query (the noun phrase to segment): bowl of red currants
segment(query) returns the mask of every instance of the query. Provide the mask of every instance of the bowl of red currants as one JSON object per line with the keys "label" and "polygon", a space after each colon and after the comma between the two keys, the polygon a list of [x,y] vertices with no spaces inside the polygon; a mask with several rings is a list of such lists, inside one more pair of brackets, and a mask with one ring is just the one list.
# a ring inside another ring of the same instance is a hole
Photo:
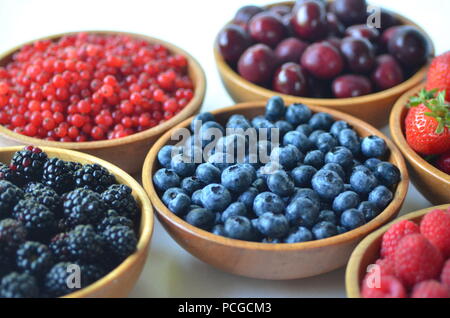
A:
{"label": "bowl of red currants", "polygon": [[146,154],[152,145],[165,131],[197,112],[204,99],[206,84],[204,72],[198,62],[185,51],[167,42],[144,35],[111,31],[88,31],[53,35],[18,46],[0,55],[0,146],[22,144],[78,150],[100,157],[131,173],[140,171]]}
{"label": "bowl of red currants", "polygon": [[369,6],[365,0],[300,0],[272,4],[265,7],[245,6],[239,9],[233,19],[221,30],[216,39],[214,52],[219,73],[226,88],[236,103],[269,98],[274,94],[280,94],[287,102],[324,106],[348,113],[377,126],[387,124],[389,110],[400,95],[423,80],[429,59],[434,53],[433,43],[423,29],[407,18],[382,8]]}

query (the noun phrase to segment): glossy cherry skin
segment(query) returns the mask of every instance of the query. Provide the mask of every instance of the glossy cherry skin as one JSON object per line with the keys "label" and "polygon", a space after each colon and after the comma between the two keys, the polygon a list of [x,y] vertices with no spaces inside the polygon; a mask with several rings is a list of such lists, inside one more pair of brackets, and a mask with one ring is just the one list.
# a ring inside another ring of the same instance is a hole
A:
{"label": "glossy cherry skin", "polygon": [[396,26],[401,24],[401,22],[395,15],[388,11],[384,9],[381,9],[380,18],[380,27],[381,31],[383,31],[393,26]]}
{"label": "glossy cherry skin", "polygon": [[307,81],[308,73],[298,64],[289,62],[282,65],[276,72],[273,81],[273,90],[283,94],[298,96],[307,96],[308,92],[308,79]]}
{"label": "glossy cherry skin", "polygon": [[292,13],[291,22],[293,29],[297,36],[302,39],[309,40],[316,40],[325,37],[327,30],[327,23],[325,6],[321,3],[316,1],[310,0],[311,1],[306,1],[297,6],[296,10]]}
{"label": "glossy cherry skin", "polygon": [[282,64],[289,62],[299,63],[301,57],[304,52],[309,44],[297,38],[291,37],[284,40],[278,44],[275,50],[275,54],[279,63]]}
{"label": "glossy cherry skin", "polygon": [[395,33],[395,32],[399,30],[400,26],[393,26],[383,31],[379,39],[379,48],[382,52],[387,51],[389,41],[393,36]]}
{"label": "glossy cherry skin", "polygon": [[340,73],[343,69],[343,60],[338,50],[333,46],[327,42],[322,42],[318,43],[315,43],[309,46],[305,51],[302,56],[301,61],[301,65],[309,72],[314,76],[320,79],[330,79],[334,77]]}
{"label": "glossy cherry skin", "polygon": [[353,72],[360,73],[366,73],[371,71],[375,63],[375,55],[373,47],[367,39],[363,38],[359,38],[347,37],[342,40],[341,47],[341,51],[347,63],[348,68]]}
{"label": "glossy cherry skin", "polygon": [[288,14],[290,14],[292,9],[288,6],[284,5],[277,5],[270,8],[269,11],[282,17]]}
{"label": "glossy cherry skin", "polygon": [[328,12],[326,16],[327,20],[327,24],[328,34],[330,36],[342,37],[345,31],[345,27],[342,23],[333,12]]}
{"label": "glossy cherry skin", "polygon": [[340,51],[340,48],[342,41],[343,40],[337,37],[331,36],[321,42],[327,42],[333,46],[339,51]]}
{"label": "glossy cherry skin", "polygon": [[332,9],[342,23],[343,23],[347,26],[364,23],[366,19],[367,15],[367,5],[365,0],[335,0],[333,6],[332,4]]}
{"label": "glossy cherry skin", "polygon": [[333,96],[331,89],[331,81],[327,80],[322,80],[309,76],[308,79],[308,93],[309,97],[314,98],[332,98]]}
{"label": "glossy cherry skin", "polygon": [[392,55],[405,66],[412,67],[423,65],[429,56],[429,43],[423,33],[416,28],[412,26],[405,25],[400,27],[393,35],[388,42],[388,52]]}
{"label": "glossy cherry skin", "polygon": [[274,53],[272,49],[266,45],[262,44],[257,44],[248,48],[241,56],[238,62],[238,71],[241,76],[251,82],[258,84],[265,84],[271,80],[274,70],[276,66],[276,58]]}
{"label": "glossy cherry skin", "polygon": [[249,29],[250,36],[256,41],[267,45],[271,47],[275,47],[282,39],[286,37],[287,31],[285,26],[279,16],[273,13],[264,12],[256,15],[251,19],[248,25]]}
{"label": "glossy cherry skin", "polygon": [[224,59],[229,63],[233,65],[237,62],[242,54],[252,43],[251,39],[247,32],[241,27],[237,25],[227,25],[220,33],[218,39],[218,44],[220,52]]}
{"label": "glossy cherry skin", "polygon": [[247,5],[249,6],[244,6],[239,9],[236,13],[234,18],[233,21],[237,23],[242,23],[247,24],[253,16],[264,11],[261,7],[256,6],[252,5]]}
{"label": "glossy cherry skin", "polygon": [[388,54],[384,54],[377,57],[376,61],[376,65],[371,77],[372,81],[379,90],[385,90],[395,86],[403,82],[404,78],[403,72],[401,67],[394,57]]}
{"label": "glossy cherry skin", "polygon": [[367,77],[360,75],[346,74],[348,75],[343,75],[335,79],[332,84],[332,88],[334,97],[339,98],[347,98],[361,96],[369,94],[372,92],[371,83]]}
{"label": "glossy cherry skin", "polygon": [[355,25],[348,27],[345,31],[345,35],[348,36],[360,38],[364,38],[368,39],[371,43],[377,43],[378,40],[380,35],[379,31],[375,28],[369,27],[368,26],[364,24],[359,24],[361,25]]}

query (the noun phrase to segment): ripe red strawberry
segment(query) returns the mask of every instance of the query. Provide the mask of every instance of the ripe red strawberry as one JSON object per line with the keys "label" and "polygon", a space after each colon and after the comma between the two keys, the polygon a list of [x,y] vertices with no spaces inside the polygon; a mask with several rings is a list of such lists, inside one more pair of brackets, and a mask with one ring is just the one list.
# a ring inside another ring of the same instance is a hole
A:
{"label": "ripe red strawberry", "polygon": [[363,282],[361,294],[363,298],[406,298],[407,294],[405,288],[399,280],[393,276],[385,276],[381,275],[379,283],[379,287],[365,279]]}
{"label": "ripe red strawberry", "polygon": [[436,89],[440,91],[446,91],[446,99],[450,101],[450,51],[449,51],[433,59],[429,69],[427,78],[426,89],[429,90]]}
{"label": "ripe red strawberry", "polygon": [[419,233],[419,226],[415,223],[408,220],[402,220],[392,225],[387,232],[383,235],[381,247],[381,256],[385,258],[389,258],[394,256],[395,250],[400,240],[405,236],[409,234]]}
{"label": "ripe red strawberry", "polygon": [[409,104],[410,108],[405,119],[405,133],[408,144],[418,153],[424,155],[433,155],[445,153],[450,150],[450,116],[449,105],[445,101],[445,92],[439,93],[436,98],[434,96],[435,92],[422,90],[418,96],[411,98]]}
{"label": "ripe red strawberry", "polygon": [[420,224],[420,232],[434,245],[440,250],[444,258],[450,257],[450,212],[436,209],[426,214],[423,218]]}
{"label": "ripe red strawberry", "polygon": [[436,164],[437,168],[446,173],[450,175],[450,151],[442,155],[437,159]]}
{"label": "ripe red strawberry", "polygon": [[440,278],[441,282],[447,286],[450,290],[450,259],[448,260],[447,260],[443,267],[443,269]]}
{"label": "ripe red strawberry", "polygon": [[421,234],[413,234],[405,236],[401,239],[396,249],[394,259],[396,277],[400,279],[406,286],[410,287],[422,281],[436,278],[440,275],[444,260],[439,250]]}
{"label": "ripe red strawberry", "polygon": [[450,293],[447,287],[437,281],[433,280],[427,280],[429,281],[424,281],[417,284],[413,289],[412,293],[411,298],[450,298]]}

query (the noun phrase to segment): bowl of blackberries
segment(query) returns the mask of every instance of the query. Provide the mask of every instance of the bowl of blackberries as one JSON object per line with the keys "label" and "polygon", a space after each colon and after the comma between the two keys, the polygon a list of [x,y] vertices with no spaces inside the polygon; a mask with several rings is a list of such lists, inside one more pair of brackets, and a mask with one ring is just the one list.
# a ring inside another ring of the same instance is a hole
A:
{"label": "bowl of blackberries", "polygon": [[266,279],[293,279],[321,274],[345,265],[353,249],[362,238],[396,216],[405,198],[408,186],[408,175],[404,161],[398,149],[377,129],[347,114],[321,107],[293,104],[287,107],[281,97],[275,95],[266,102],[243,103],[208,113],[202,113],[181,123],[163,136],[152,148],[146,159],[143,170],[143,183],[161,222],[172,237],[184,248],[198,258],[222,270],[243,276]]}
{"label": "bowl of blackberries", "polygon": [[417,24],[398,14],[379,7],[369,6],[365,0],[337,0],[333,1],[310,0],[275,3],[264,7],[248,5],[239,9],[231,21],[221,29],[216,39],[214,52],[219,73],[226,88],[236,103],[264,99],[278,93],[291,104],[295,102],[328,107],[348,113],[377,126],[387,123],[386,114],[400,95],[423,80],[429,58],[434,52],[433,44],[428,36]]}
{"label": "bowl of blackberries", "polygon": [[130,292],[137,280],[145,263],[153,227],[153,214],[150,202],[144,191],[134,179],[115,166],[92,156],[68,150],[29,146],[1,148],[0,155],[0,298],[95,297],[124,297]]}

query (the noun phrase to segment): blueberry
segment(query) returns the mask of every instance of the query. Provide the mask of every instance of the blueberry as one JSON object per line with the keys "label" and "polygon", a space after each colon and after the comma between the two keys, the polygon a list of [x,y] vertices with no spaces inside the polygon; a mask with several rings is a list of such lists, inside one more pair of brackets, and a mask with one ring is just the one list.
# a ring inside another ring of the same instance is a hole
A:
{"label": "blueberry", "polygon": [[329,170],[320,170],[312,177],[312,186],[314,190],[318,193],[321,198],[331,201],[339,194],[343,191],[344,187],[344,183],[340,177],[336,172]]}
{"label": "blueberry", "polygon": [[253,210],[256,215],[260,216],[267,212],[278,213],[284,213],[285,205],[282,199],[277,195],[273,193],[269,192],[264,192],[257,195],[253,203]]}
{"label": "blueberry", "polygon": [[346,210],[354,208],[356,208],[360,202],[360,198],[358,194],[352,191],[341,192],[334,200],[332,206],[334,211],[340,214]]}
{"label": "blueberry", "polygon": [[345,227],[338,225],[337,228],[338,234],[343,234],[347,232],[348,231]]}
{"label": "blueberry", "polygon": [[336,214],[331,210],[324,210],[320,211],[317,222],[323,222],[325,221],[336,225],[338,221],[337,218]]}
{"label": "blueberry", "polygon": [[400,170],[394,165],[388,162],[380,162],[376,167],[374,173],[377,178],[380,182],[382,184],[388,187],[395,185],[400,182],[401,177],[400,174]]}
{"label": "blueberry", "polygon": [[337,138],[342,130],[347,129],[352,129],[352,128],[347,122],[340,120],[335,122],[334,122],[330,129],[330,133]]}
{"label": "blueberry", "polygon": [[332,203],[324,201],[320,201],[319,205],[320,209],[320,211],[325,210],[332,210]]}
{"label": "blueberry", "polygon": [[165,168],[164,168],[157,170],[153,177],[153,181],[157,189],[161,191],[164,191],[170,188],[177,187],[179,187],[180,183],[180,177],[176,174],[174,170]]}
{"label": "blueberry", "polygon": [[373,135],[364,138],[361,143],[361,151],[364,156],[370,158],[370,157],[381,158],[385,156],[388,150],[388,148],[386,142],[381,138],[377,136]]}
{"label": "blueberry", "polygon": [[324,164],[324,154],[322,151],[318,150],[312,150],[314,151],[309,151],[306,155],[304,159],[304,163],[305,165],[309,165],[315,167],[316,169],[320,169]]}
{"label": "blueberry", "polygon": [[336,163],[340,165],[345,169],[349,167],[353,164],[353,155],[351,151],[347,148],[340,146],[338,146],[329,151],[325,156],[325,163]]}
{"label": "blueberry", "polygon": [[175,198],[178,193],[182,193],[186,194],[186,193],[183,189],[174,187],[166,190],[163,194],[162,199],[163,203],[167,206],[171,200]]}
{"label": "blueberry", "polygon": [[291,199],[291,201],[293,201],[300,198],[305,198],[309,199],[315,204],[318,206],[321,204],[320,198],[317,192],[312,189],[308,188],[296,188],[293,195]]}
{"label": "blueberry", "polygon": [[257,178],[252,184],[252,188],[253,187],[257,189],[259,193],[264,192],[268,190],[267,185],[265,179],[261,178]]}
{"label": "blueberry", "polygon": [[322,170],[330,170],[336,172],[344,181],[345,177],[345,172],[341,165],[340,165],[336,163],[326,163],[322,168]]}
{"label": "blueberry", "polygon": [[252,182],[257,179],[257,174],[255,168],[250,164],[247,163],[243,163],[239,165],[250,174]]}
{"label": "blueberry", "polygon": [[304,226],[308,228],[312,227],[316,222],[319,215],[319,207],[311,200],[307,198],[298,198],[291,201],[291,203],[287,206],[286,211],[286,216],[289,222],[293,226],[298,226],[296,225]]}
{"label": "blueberry", "polygon": [[254,236],[254,230],[252,224],[248,218],[241,216],[233,216],[228,218],[224,225],[224,229],[227,237],[235,239],[244,240],[252,240]]}
{"label": "blueberry", "polygon": [[312,144],[310,141],[307,136],[297,131],[291,131],[287,133],[286,133],[283,138],[283,146],[292,145],[298,148],[301,152],[305,153],[312,148]]}
{"label": "blueberry", "polygon": [[348,230],[352,230],[357,228],[365,224],[366,223],[364,215],[362,212],[356,209],[350,209],[345,211],[344,211],[341,216],[340,221],[341,225]]}
{"label": "blueberry", "polygon": [[284,242],[289,244],[296,243],[311,241],[313,240],[313,236],[312,232],[308,229],[304,227],[300,226],[290,233],[286,239],[285,238]]}
{"label": "blueberry", "polygon": [[351,185],[351,184],[346,183],[345,185],[344,183],[344,191],[353,191],[353,189]]}
{"label": "blueberry", "polygon": [[171,167],[172,153],[174,153],[175,155],[177,148],[174,146],[170,145],[166,145],[162,147],[158,153],[157,157],[159,162],[161,166],[165,168],[169,168]]}
{"label": "blueberry", "polygon": [[247,149],[247,144],[245,136],[237,134],[229,134],[231,135],[220,137],[215,146],[215,152],[221,152],[226,153],[234,157],[232,158],[238,157],[243,158],[245,154],[245,149]]}
{"label": "blueberry", "polygon": [[284,147],[277,147],[273,149],[270,157],[271,161],[275,161],[280,163],[285,169],[291,169],[298,165],[298,163],[302,161],[303,157],[303,155],[295,146],[291,145],[288,145]]}
{"label": "blueberry", "polygon": [[268,120],[264,118],[260,118],[259,120],[253,120],[252,123],[253,127],[257,130],[259,138],[260,139],[267,140],[271,140],[271,136],[272,132],[271,129],[276,129],[276,127],[273,123]]}
{"label": "blueberry", "polygon": [[315,114],[311,117],[309,121],[309,125],[314,129],[312,130],[318,130],[318,129],[322,130],[329,131],[329,130],[334,122],[333,118],[330,114],[322,112],[320,112]]}
{"label": "blueberry", "polygon": [[177,154],[179,155],[174,156],[171,161],[171,168],[181,177],[186,177],[191,176],[195,173],[196,165],[196,164],[192,162],[191,158],[188,157],[182,154]]}
{"label": "blueberry", "polygon": [[380,211],[375,203],[368,201],[364,201],[359,204],[358,209],[360,211],[363,213],[366,220],[367,221],[369,221],[375,218],[380,212]]}
{"label": "blueberry", "polygon": [[213,165],[219,169],[219,172],[232,165],[235,163],[234,157],[232,155],[225,153],[221,152],[217,152],[208,157],[207,162]]}
{"label": "blueberry", "polygon": [[310,119],[312,115],[310,108],[305,105],[301,104],[292,104],[287,108],[285,117],[288,122],[295,126],[299,126],[298,125],[307,123]]}
{"label": "blueberry", "polygon": [[347,148],[352,152],[353,156],[358,156],[360,152],[360,139],[356,132],[352,129],[344,129],[342,130],[341,130],[338,136],[338,140],[340,145]]}
{"label": "blueberry", "polygon": [[215,120],[214,116],[210,113],[208,112],[204,112],[195,116],[190,125],[191,131],[194,132],[197,125],[199,129],[203,123],[210,122],[214,122]]}
{"label": "blueberry", "polygon": [[188,211],[191,204],[191,200],[189,196],[184,193],[176,193],[169,201],[167,208],[176,215],[181,216],[185,215]]}
{"label": "blueberry", "polygon": [[319,135],[315,144],[316,144],[317,149],[324,153],[326,153],[338,145],[338,143],[336,139],[329,133],[323,133]]}
{"label": "blueberry", "polygon": [[337,235],[338,233],[336,225],[330,222],[324,221],[323,222],[317,223],[312,229],[312,231],[316,240],[318,240],[328,238]]}
{"label": "blueberry", "polygon": [[309,136],[313,131],[313,130],[309,124],[301,124],[296,127],[296,131],[298,131],[302,133],[306,136]]}
{"label": "blueberry", "polygon": [[246,191],[241,194],[240,195],[237,200],[238,202],[242,202],[245,206],[248,211],[251,211],[253,207],[253,203],[256,197],[259,193],[259,191],[255,188],[253,187],[249,187]]}
{"label": "blueberry", "polygon": [[222,213],[220,212],[215,212],[215,217],[214,224],[223,224],[222,219]]}
{"label": "blueberry", "polygon": [[275,121],[281,119],[284,115],[286,110],[283,99],[281,97],[277,96],[272,96],[267,102],[266,106],[265,115],[266,119],[270,120],[271,121]]}
{"label": "blueberry", "polygon": [[201,208],[203,207],[198,205],[192,204],[191,204],[188,209],[188,211],[189,211],[196,209]]}
{"label": "blueberry", "polygon": [[271,141],[265,140],[259,140],[257,144],[257,148],[256,149],[260,162],[263,163],[267,164],[270,160],[270,155],[274,146]]}
{"label": "blueberry", "polygon": [[280,196],[285,197],[291,195],[293,192],[295,187],[294,183],[289,175],[283,170],[279,170],[269,175],[267,179],[267,185],[270,191]]}
{"label": "blueberry", "polygon": [[215,218],[215,214],[212,212],[208,210],[203,208],[198,208],[200,209],[195,209],[189,212],[185,217],[186,222],[196,227],[206,230],[208,230],[212,228],[214,224]]}
{"label": "blueberry", "polygon": [[261,243],[268,244],[279,244],[283,242],[280,239],[276,238],[272,238],[266,237],[268,238],[263,238],[261,242]]}
{"label": "blueberry", "polygon": [[264,235],[273,238],[280,238],[286,236],[289,230],[289,225],[288,221],[284,215],[280,214],[276,214],[269,212],[260,215],[256,223],[257,230]]}
{"label": "blueberry", "polygon": [[259,159],[258,155],[254,153],[249,153],[251,154],[247,154],[244,158],[244,163],[246,163],[252,165],[255,170],[259,169],[261,164]]}
{"label": "blueberry", "polygon": [[246,130],[252,127],[251,126],[251,125],[247,118],[245,116],[238,114],[233,114],[229,119],[226,125],[226,128],[235,129],[241,129],[245,131]]}
{"label": "blueberry", "polygon": [[203,204],[201,200],[202,190],[197,190],[192,194],[191,199],[192,203],[196,205],[203,206]]}
{"label": "blueberry", "polygon": [[279,163],[275,162],[271,162],[259,168],[257,172],[257,178],[261,178],[267,181],[267,178],[272,174],[282,169],[282,167]]}
{"label": "blueberry", "polygon": [[323,133],[325,133],[325,131],[321,130],[316,130],[312,132],[308,137],[309,141],[313,144],[316,144],[318,137]]}
{"label": "blueberry", "polygon": [[195,174],[196,178],[205,184],[208,184],[220,182],[221,176],[221,172],[217,167],[210,163],[202,163],[204,164],[200,164],[196,169]]}
{"label": "blueberry", "polygon": [[239,164],[228,167],[224,170],[221,175],[221,183],[229,190],[236,193],[244,191],[250,186],[253,181],[252,175],[250,173],[248,169]]}
{"label": "blueberry", "polygon": [[275,122],[275,127],[279,129],[279,133],[280,137],[284,136],[287,132],[291,131],[295,128],[288,122],[283,120],[278,120],[280,121]]}
{"label": "blueberry", "polygon": [[368,168],[367,170],[361,169],[355,169],[351,175],[350,178],[350,183],[354,191],[361,194],[367,194],[373,190],[378,184],[377,178],[375,176]]}
{"label": "blueberry", "polygon": [[231,204],[223,211],[223,212],[221,216],[221,220],[224,224],[228,218],[232,216],[247,216],[247,210],[245,206],[242,202],[235,202]]}
{"label": "blueberry", "polygon": [[311,180],[313,176],[317,171],[313,166],[307,165],[303,165],[293,169],[291,172],[291,175],[295,184],[295,186],[300,187],[310,187],[311,185]]}
{"label": "blueberry", "polygon": [[202,190],[201,199],[203,207],[209,210],[216,212],[220,212],[226,209],[231,202],[231,194],[223,185],[219,184],[209,184]]}
{"label": "blueberry", "polygon": [[226,231],[225,233],[224,225],[220,224],[215,225],[212,229],[211,232],[212,233],[216,235],[222,236],[226,236]]}
{"label": "blueberry", "polygon": [[377,206],[381,211],[385,209],[393,199],[393,194],[386,186],[382,185],[380,185],[374,189],[370,192],[368,197],[368,201],[375,203]]}
{"label": "blueberry", "polygon": [[181,188],[189,195],[191,195],[196,191],[203,188],[205,185],[204,183],[195,176],[189,176],[191,177],[184,178],[181,182]]}
{"label": "blueberry", "polygon": [[382,161],[376,158],[368,158],[364,163],[364,165],[370,169],[370,170],[374,172],[376,168],[377,165],[382,162]]}
{"label": "blueberry", "polygon": [[210,143],[214,140],[214,136],[220,135],[220,133],[223,137],[225,131],[223,127],[218,123],[213,121],[207,121],[201,126],[199,134],[199,137],[201,141],[202,147],[204,147]]}

